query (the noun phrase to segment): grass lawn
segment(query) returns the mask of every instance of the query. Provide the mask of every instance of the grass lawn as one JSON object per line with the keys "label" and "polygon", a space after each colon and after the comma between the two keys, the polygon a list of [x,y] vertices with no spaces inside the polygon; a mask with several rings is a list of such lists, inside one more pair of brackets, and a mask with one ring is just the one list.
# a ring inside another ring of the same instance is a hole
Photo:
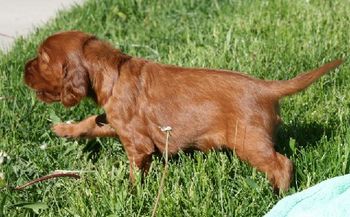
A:
{"label": "grass lawn", "polygon": [[[321,0],[272,1],[232,0],[197,1],[193,0],[158,1],[154,0],[88,0],[86,4],[61,13],[44,27],[36,29],[28,38],[19,38],[9,53],[0,55],[0,150],[6,152],[10,158],[0,165],[0,172],[5,176],[0,181],[0,216],[150,216],[156,195],[163,166],[161,158],[155,157],[149,174],[142,185],[139,179],[133,188],[129,183],[127,158],[119,141],[114,139],[72,140],[58,138],[49,130],[53,120],[58,117],[62,120],[80,120],[89,115],[103,112],[87,100],[72,109],[65,109],[59,104],[47,105],[39,102],[28,88],[24,86],[22,79],[25,62],[34,56],[38,45],[44,38],[57,31],[76,29],[89,32],[109,41],[127,53],[165,63],[187,66],[228,69],[241,71],[260,78],[271,79],[288,79],[303,71],[316,67],[327,61],[341,57],[346,58],[350,56],[350,2],[346,0],[325,1]],[[281,106],[281,112],[284,122],[277,135],[278,150],[292,159],[295,164],[295,176],[289,194],[300,191],[326,179],[350,173],[350,65],[348,60],[341,68],[323,77],[306,91],[283,100]],[[170,161],[169,171],[158,210],[158,216],[263,216],[283,195],[275,195],[265,176],[237,158],[233,153],[213,152],[205,154],[197,152],[192,155],[180,154]],[[95,171],[90,173],[84,173],[79,180],[63,178],[40,183],[21,191],[10,190],[15,186],[47,174],[58,169]],[[34,207],[25,203],[34,203],[42,208]]]}

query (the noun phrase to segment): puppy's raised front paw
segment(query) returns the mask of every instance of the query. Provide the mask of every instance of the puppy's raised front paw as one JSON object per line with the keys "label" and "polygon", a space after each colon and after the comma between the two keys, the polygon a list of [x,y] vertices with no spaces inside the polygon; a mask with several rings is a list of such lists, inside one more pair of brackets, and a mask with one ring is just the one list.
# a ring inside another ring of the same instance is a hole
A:
{"label": "puppy's raised front paw", "polygon": [[79,137],[80,133],[78,131],[75,126],[75,124],[65,123],[60,123],[52,126],[52,130],[56,135],[60,137],[71,138]]}

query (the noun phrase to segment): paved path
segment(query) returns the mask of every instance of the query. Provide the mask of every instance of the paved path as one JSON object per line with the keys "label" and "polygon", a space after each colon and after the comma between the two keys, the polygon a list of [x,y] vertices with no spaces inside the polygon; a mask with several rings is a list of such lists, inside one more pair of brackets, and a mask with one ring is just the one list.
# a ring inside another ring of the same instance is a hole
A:
{"label": "paved path", "polygon": [[15,37],[28,34],[34,28],[32,27],[38,26],[43,24],[51,18],[54,17],[57,11],[64,8],[68,8],[75,4],[81,4],[86,0],[0,0],[0,50],[4,52],[10,48],[13,42]]}

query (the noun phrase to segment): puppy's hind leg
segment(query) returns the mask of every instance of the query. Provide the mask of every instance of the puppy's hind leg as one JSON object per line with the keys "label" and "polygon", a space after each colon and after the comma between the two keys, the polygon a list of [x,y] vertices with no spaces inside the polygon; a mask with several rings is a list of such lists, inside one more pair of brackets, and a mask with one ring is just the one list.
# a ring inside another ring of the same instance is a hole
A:
{"label": "puppy's hind leg", "polygon": [[293,169],[293,165],[291,161],[286,157],[275,151],[274,146],[271,139],[267,136],[262,133],[259,136],[258,130],[254,130],[249,132],[247,130],[247,136],[235,141],[238,143],[229,145],[229,148],[235,151],[238,156],[241,160],[248,161],[252,166],[256,168],[260,171],[266,173],[269,180],[274,189],[274,190],[278,190],[287,191],[290,185],[292,177]]}

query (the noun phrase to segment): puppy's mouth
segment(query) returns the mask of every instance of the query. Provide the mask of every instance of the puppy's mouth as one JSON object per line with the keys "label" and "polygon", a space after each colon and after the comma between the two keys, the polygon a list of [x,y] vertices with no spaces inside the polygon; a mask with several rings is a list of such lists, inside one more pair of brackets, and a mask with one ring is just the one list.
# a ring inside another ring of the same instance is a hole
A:
{"label": "puppy's mouth", "polygon": [[52,93],[45,91],[36,91],[36,96],[42,101],[46,103],[49,103],[56,102],[60,101],[60,94],[58,93]]}

